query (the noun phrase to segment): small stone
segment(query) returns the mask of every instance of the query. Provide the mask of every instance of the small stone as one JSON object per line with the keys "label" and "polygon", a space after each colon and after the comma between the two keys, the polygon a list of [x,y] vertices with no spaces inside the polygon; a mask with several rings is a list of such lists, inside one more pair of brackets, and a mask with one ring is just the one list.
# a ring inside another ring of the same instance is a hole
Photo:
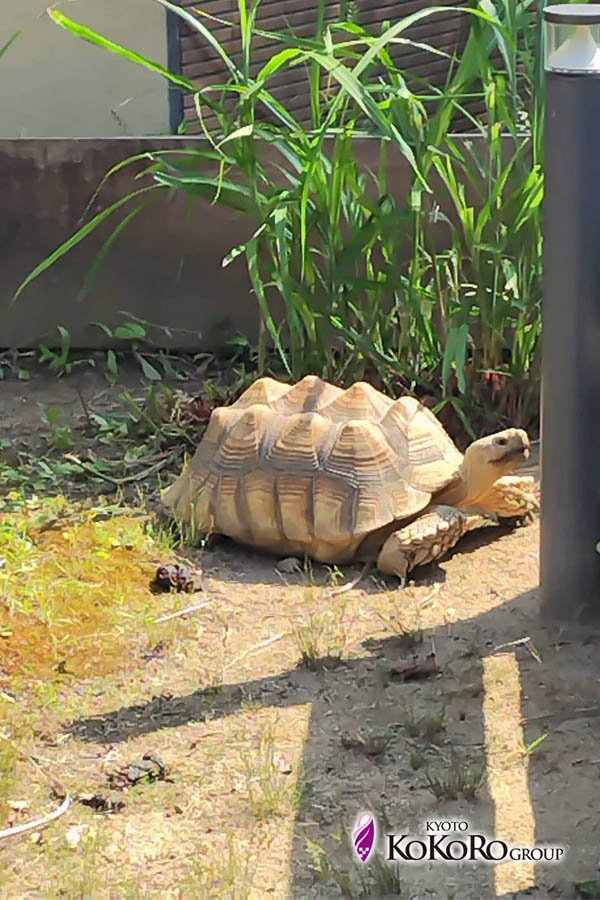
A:
{"label": "small stone", "polygon": [[22,800],[24,801],[9,801],[8,805],[9,805],[10,809],[16,812],[20,812],[29,809],[30,805],[29,801]]}
{"label": "small stone", "polygon": [[33,844],[38,844],[38,845],[42,843],[42,834],[39,832],[33,832],[30,836],[30,842]]}
{"label": "small stone", "polygon": [[82,825],[75,825],[68,829],[65,835],[65,842],[70,849],[75,849],[81,841],[86,826]]}
{"label": "small stone", "polygon": [[291,764],[282,754],[276,753],[273,758],[273,766],[280,774],[287,775],[291,774],[293,769]]}
{"label": "small stone", "polygon": [[293,574],[302,570],[301,562],[296,557],[290,557],[280,560],[276,565],[276,570],[285,574]]}

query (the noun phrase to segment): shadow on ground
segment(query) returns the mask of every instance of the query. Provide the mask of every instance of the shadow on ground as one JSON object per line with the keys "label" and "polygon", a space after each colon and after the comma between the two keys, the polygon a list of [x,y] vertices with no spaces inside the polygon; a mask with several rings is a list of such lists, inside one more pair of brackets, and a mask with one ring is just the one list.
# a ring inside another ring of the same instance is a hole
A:
{"label": "shadow on ground", "polygon": [[[213,570],[222,582],[275,585],[289,585],[332,584],[332,574],[337,567],[312,562],[307,570],[291,574],[277,571],[277,564],[281,557],[244,547],[229,538],[220,535],[215,537],[208,551],[190,553],[205,569]],[[446,582],[446,572],[444,564],[457,555],[468,556],[515,531],[515,525],[505,522],[497,526],[485,527],[468,533],[445,555],[442,563],[436,562],[422,566],[410,573],[410,580],[415,584],[425,586]],[[393,576],[386,576],[373,567],[372,577],[366,576],[360,583],[360,588],[368,593],[378,592],[383,584],[394,590],[398,589],[398,579]],[[344,576],[348,582],[361,574],[363,563],[343,566]],[[341,580],[337,586],[344,586]]]}
{"label": "shadow on ground", "polygon": [[[312,715],[303,763],[313,784],[295,822],[289,895],[295,898],[337,896],[331,882],[324,887],[315,871],[315,850],[308,851],[309,842],[326,836],[323,848],[334,867],[353,866],[335,835],[338,828],[347,832],[360,810],[370,809],[398,833],[416,833],[426,819],[469,819],[474,830],[494,835],[498,812],[486,788],[475,803],[463,799],[438,802],[427,787],[425,769],[437,770],[448,744],[467,767],[483,755],[485,742],[484,689],[486,660],[507,651],[516,655],[521,684],[521,707],[526,745],[544,733],[546,737],[530,755],[528,773],[529,793],[535,817],[535,841],[570,845],[564,864],[536,869],[534,886],[502,896],[574,897],[573,882],[594,878],[598,859],[597,781],[600,706],[596,705],[600,675],[599,632],[546,626],[539,621],[537,591],[529,591],[472,618],[430,629],[424,636],[424,648],[434,644],[442,672],[439,678],[412,684],[390,680],[390,669],[401,653],[394,639],[367,642],[370,650],[333,668],[327,659],[312,672],[301,666],[267,678],[223,685],[219,690],[199,690],[185,696],[162,695],[146,703],[71,722],[69,731],[85,741],[107,744],[185,724],[234,714],[248,698],[262,706],[283,707],[311,703]],[[405,865],[400,873],[404,896],[480,898],[498,897],[493,867],[419,867]],[[406,735],[406,710],[426,711],[442,700],[447,704],[444,739],[429,746],[423,769],[414,769],[415,745]],[[355,732],[361,724],[385,734],[390,742],[380,754],[372,757],[342,743],[341,734]],[[529,798],[516,796],[510,802],[526,809]]]}

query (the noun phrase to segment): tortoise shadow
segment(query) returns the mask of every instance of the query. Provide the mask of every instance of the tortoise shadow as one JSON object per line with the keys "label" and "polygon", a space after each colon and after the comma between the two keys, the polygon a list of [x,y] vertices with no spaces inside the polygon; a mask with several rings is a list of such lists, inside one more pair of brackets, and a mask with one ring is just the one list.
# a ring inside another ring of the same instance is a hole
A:
{"label": "tortoise shadow", "polygon": [[[321,586],[334,585],[331,574],[341,572],[345,582],[349,582],[359,575],[363,564],[332,566],[314,562],[302,564],[300,572],[290,574],[277,571],[276,566],[281,557],[254,549],[242,546],[226,536],[219,536],[211,550],[193,551],[185,554],[209,573],[213,571],[217,574],[219,581],[252,584],[302,586],[316,585]],[[517,523],[502,523],[496,526],[481,528],[466,534],[443,558],[417,568],[410,573],[410,581],[417,585],[431,586],[446,581],[446,573],[442,564],[457,555],[469,555],[493,543],[510,534],[518,527]],[[370,577],[365,577],[360,584],[361,589],[368,593],[378,592],[383,584],[389,591],[399,589],[399,582],[397,578],[380,573],[375,569]],[[342,582],[335,581],[335,588],[343,586]]]}

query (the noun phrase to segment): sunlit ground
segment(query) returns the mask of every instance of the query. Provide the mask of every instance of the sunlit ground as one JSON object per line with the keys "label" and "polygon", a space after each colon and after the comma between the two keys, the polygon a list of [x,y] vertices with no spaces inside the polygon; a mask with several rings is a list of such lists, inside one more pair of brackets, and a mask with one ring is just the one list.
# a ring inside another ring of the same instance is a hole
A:
{"label": "sunlit ground", "polygon": [[[413,817],[486,816],[486,804],[493,803],[488,829],[511,844],[533,846],[536,832],[522,722],[520,673],[515,648],[475,651],[461,632],[461,620],[485,617],[511,596],[514,577],[524,592],[536,584],[535,541],[527,530],[450,560],[448,584],[419,584],[401,594],[386,584],[366,593],[361,587],[334,600],[323,568],[317,584],[309,572],[283,580],[273,573],[273,560],[229,548],[205,557],[206,592],[199,596],[153,594],[150,584],[158,563],[173,558],[172,540],[156,529],[143,511],[104,501],[75,505],[62,498],[24,500],[15,493],[4,503],[0,536],[0,829],[43,815],[60,805],[61,788],[76,800],[64,816],[35,833],[0,841],[0,891],[8,897],[41,889],[48,878],[66,890],[101,896],[188,896],[283,897],[303,895],[292,845],[321,860],[318,880],[306,889],[309,896],[335,896],[346,876],[340,867],[327,888],[327,848],[342,835],[328,812],[337,805],[346,819],[367,796],[373,801],[387,794],[392,819],[404,803]],[[423,771],[413,771],[414,789],[396,761],[421,753],[426,767],[440,765],[447,747],[469,745],[469,727],[473,736],[483,727],[488,779],[480,799],[447,805],[423,789]],[[413,685],[366,683],[360,669],[365,640],[414,637],[413,653],[429,649],[418,644],[420,631],[434,638],[445,678]],[[82,794],[107,794],[107,774],[149,750],[161,755],[174,778],[125,791],[126,812],[103,816],[76,801]],[[94,741],[64,730],[81,716],[97,716],[137,704],[150,724],[124,741],[116,731]],[[393,752],[384,768],[358,753],[340,748],[340,733],[372,720],[387,732]],[[431,747],[421,736],[407,738],[406,711],[424,709],[446,696],[450,707]],[[531,862],[496,865],[494,880],[497,895],[525,889],[537,881]],[[460,639],[466,666],[483,667],[483,695],[461,700],[469,669],[449,673],[443,655]],[[344,656],[350,663],[323,673],[297,666],[301,656]],[[201,717],[179,712],[200,687],[212,705]],[[209,605],[200,612],[160,622],[156,620],[202,598]],[[503,561],[503,546],[518,554],[519,540],[527,549],[511,575]],[[220,712],[226,684],[238,685],[229,712]],[[75,849],[66,837],[74,827],[80,836]],[[271,700],[271,680],[284,700]],[[468,709],[464,725],[453,712]],[[354,880],[356,865],[348,861],[348,877]]]}

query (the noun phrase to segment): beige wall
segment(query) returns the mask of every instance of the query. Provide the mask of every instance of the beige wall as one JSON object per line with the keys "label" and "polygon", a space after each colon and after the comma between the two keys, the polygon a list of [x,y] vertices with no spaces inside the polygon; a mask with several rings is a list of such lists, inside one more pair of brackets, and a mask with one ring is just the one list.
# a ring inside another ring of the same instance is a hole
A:
{"label": "beige wall", "polygon": [[[0,47],[20,27],[24,30],[0,61],[0,137],[80,137],[159,134],[169,132],[168,84],[162,77],[78,38],[52,22],[44,11],[52,0],[0,0]],[[166,15],[164,8],[150,0],[77,0],[60,4],[59,8],[68,16],[99,31],[118,43],[128,46],[165,65],[167,52]]]}

